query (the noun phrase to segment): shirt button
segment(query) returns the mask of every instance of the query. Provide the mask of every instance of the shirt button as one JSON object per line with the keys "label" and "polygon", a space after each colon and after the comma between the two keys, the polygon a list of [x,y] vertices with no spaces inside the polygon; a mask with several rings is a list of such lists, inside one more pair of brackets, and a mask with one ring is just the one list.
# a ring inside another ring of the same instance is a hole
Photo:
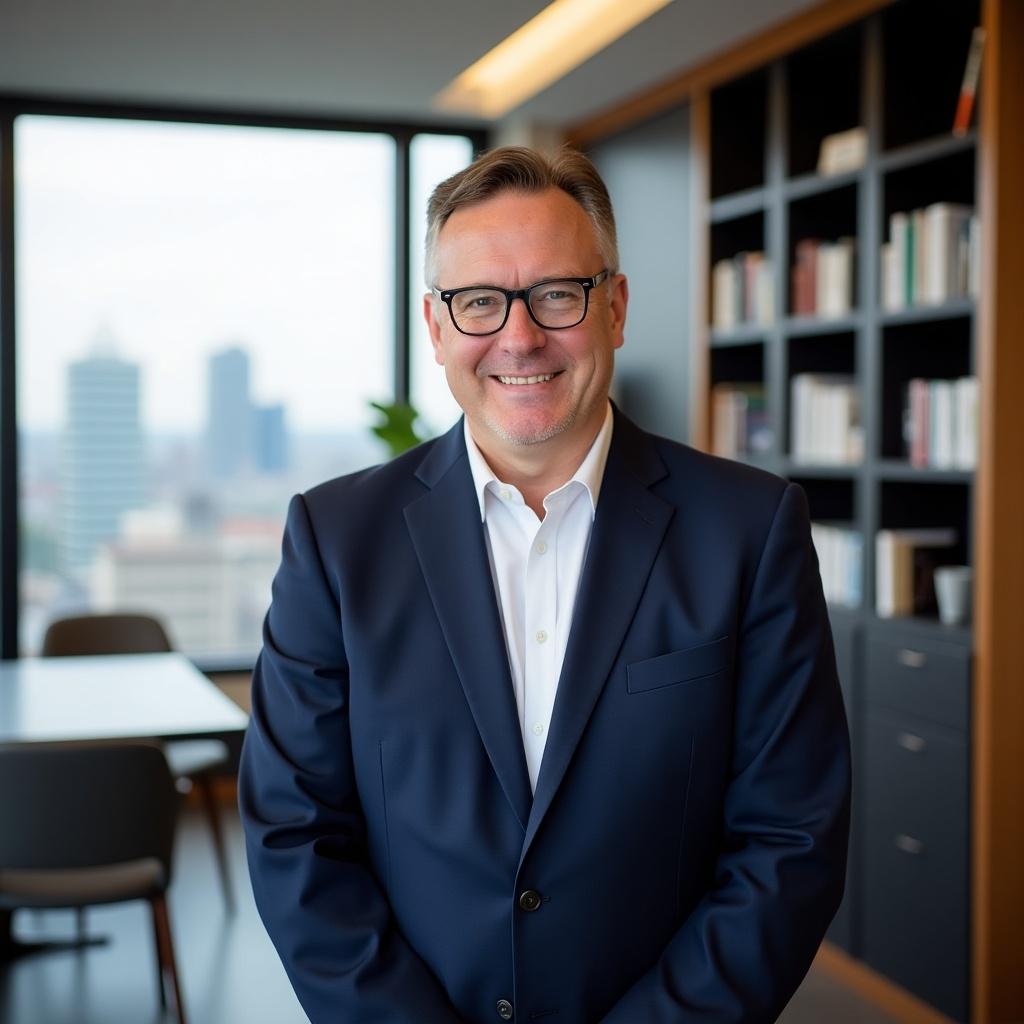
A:
{"label": "shirt button", "polygon": [[538,630],[535,635],[535,639],[538,644],[543,644],[548,638],[548,633],[544,630]]}
{"label": "shirt button", "polygon": [[508,1000],[502,999],[498,1001],[496,1008],[499,1017],[504,1020],[511,1020],[513,1017],[513,1006]]}
{"label": "shirt button", "polygon": [[547,552],[547,543],[541,541],[536,544],[535,549],[537,554],[542,555]]}
{"label": "shirt button", "polygon": [[507,489],[501,489],[499,493],[502,500],[507,502],[511,500],[511,492]]}
{"label": "shirt button", "polygon": [[544,725],[540,723],[533,724],[532,730],[533,734],[537,736],[541,736],[544,731]]}
{"label": "shirt button", "polygon": [[533,912],[540,908],[542,902],[540,894],[533,890],[526,890],[519,896],[519,905],[522,910],[526,912]]}

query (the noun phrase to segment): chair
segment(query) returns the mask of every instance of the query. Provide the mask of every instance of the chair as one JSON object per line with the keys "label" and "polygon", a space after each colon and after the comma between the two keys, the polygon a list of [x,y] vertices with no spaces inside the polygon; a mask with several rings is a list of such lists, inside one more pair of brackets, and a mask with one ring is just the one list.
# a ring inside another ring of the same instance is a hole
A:
{"label": "chair", "polygon": [[[165,630],[157,619],[143,614],[91,614],[54,620],[46,629],[41,654],[46,657],[85,656],[115,654],[166,653],[173,649]],[[184,793],[194,785],[200,798],[212,838],[226,909],[232,913],[235,907],[222,831],[212,781],[212,771],[225,765],[231,757],[227,745],[219,740],[179,740],[162,744],[171,771]]]}
{"label": "chair", "polygon": [[158,969],[158,989],[161,1006],[166,1006],[168,984],[172,990],[179,1024],[185,1021],[165,895],[170,881],[172,850],[178,798],[166,759],[158,746],[149,743],[0,747],[0,911],[9,914],[18,908],[65,908],[146,899],[151,909]]}

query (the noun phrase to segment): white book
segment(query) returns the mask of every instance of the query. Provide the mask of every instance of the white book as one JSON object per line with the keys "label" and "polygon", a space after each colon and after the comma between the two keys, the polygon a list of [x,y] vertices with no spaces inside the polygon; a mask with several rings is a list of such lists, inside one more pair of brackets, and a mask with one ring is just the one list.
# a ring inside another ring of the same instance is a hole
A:
{"label": "white book", "polygon": [[849,571],[848,584],[849,604],[854,607],[860,606],[862,599],[863,536],[852,530],[849,537]]}
{"label": "white book", "polygon": [[890,217],[890,243],[892,247],[894,265],[894,284],[898,297],[892,309],[904,309],[910,302],[907,283],[908,246],[909,242],[908,231],[909,222],[908,215],[902,212],[895,212]]}
{"label": "white book", "polygon": [[822,317],[835,317],[847,314],[852,306],[853,260],[853,240],[849,238],[842,238],[835,242],[823,244],[818,248],[816,274],[816,312]]}
{"label": "white book", "polygon": [[893,242],[883,244],[881,248],[881,288],[883,308],[888,311],[894,311],[903,309],[905,305],[903,267],[902,257]]}
{"label": "white book", "polygon": [[809,458],[805,449],[806,439],[809,434],[808,427],[808,422],[810,411],[810,385],[809,375],[803,374],[796,374],[791,381],[790,440],[790,450],[792,458],[799,461],[803,461]]}
{"label": "white book", "polygon": [[927,230],[927,221],[922,208],[912,211],[914,252],[913,256],[913,277],[911,303],[915,305],[921,303],[925,287],[925,262],[928,249]]}
{"label": "white book", "polygon": [[976,377],[971,376],[959,378],[954,385],[954,399],[956,430],[954,445],[954,466],[963,469],[974,469],[977,464],[978,440],[978,382]]}
{"label": "white book", "polygon": [[737,287],[735,267],[731,259],[723,259],[715,264],[712,273],[712,322],[714,328],[722,330],[729,329],[735,326],[736,291]]}
{"label": "white book", "polygon": [[929,387],[930,429],[929,444],[930,464],[936,468],[947,469],[954,467],[953,383],[947,380],[932,380]]}
{"label": "white book", "polygon": [[815,253],[815,313],[819,316],[830,316],[828,309],[828,296],[829,290],[828,279],[830,272],[832,243],[821,242]]}
{"label": "white book", "polygon": [[888,530],[879,530],[876,535],[875,550],[876,615],[885,618],[892,617],[895,613],[894,573],[894,540],[892,532]]}
{"label": "white book", "polygon": [[960,251],[960,242],[962,227],[968,220],[973,212],[971,207],[959,204],[942,202],[932,204],[924,210],[925,229],[923,242],[924,248],[922,302],[937,304],[966,293],[961,285],[959,269],[965,260]]}
{"label": "white book", "polygon": [[770,260],[766,257],[758,268],[756,282],[756,301],[757,321],[763,324],[773,323],[775,317],[774,306],[774,277]]}

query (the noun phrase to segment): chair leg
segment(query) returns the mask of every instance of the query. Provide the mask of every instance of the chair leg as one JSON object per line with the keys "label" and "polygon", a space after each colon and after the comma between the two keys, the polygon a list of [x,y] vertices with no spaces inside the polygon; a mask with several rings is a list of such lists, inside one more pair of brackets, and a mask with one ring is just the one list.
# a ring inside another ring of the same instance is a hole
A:
{"label": "chair leg", "polygon": [[86,939],[86,907],[76,907],[76,924],[77,942],[84,943]]}
{"label": "chair leg", "polygon": [[229,913],[234,913],[235,905],[222,829],[211,777],[204,774],[195,776],[193,780],[199,794],[213,841],[218,870],[226,908]]}
{"label": "chair leg", "polygon": [[157,913],[154,901],[150,900],[154,937],[154,951],[156,959],[156,969],[159,1004],[162,1010],[166,1010],[167,1004],[166,991],[167,987],[164,969],[164,955],[162,943],[162,935],[157,920]]}
{"label": "chair leg", "polygon": [[186,1024],[186,1017],[178,977],[169,922],[168,910],[165,895],[161,893],[150,898],[155,938],[161,977],[161,990],[165,982],[169,978],[174,997],[177,1024]]}

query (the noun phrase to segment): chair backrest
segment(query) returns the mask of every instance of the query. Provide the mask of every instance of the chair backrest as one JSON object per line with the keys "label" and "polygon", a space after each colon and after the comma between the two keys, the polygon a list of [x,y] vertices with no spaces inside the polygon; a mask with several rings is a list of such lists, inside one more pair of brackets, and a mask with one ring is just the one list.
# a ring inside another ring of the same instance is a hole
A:
{"label": "chair backrest", "polygon": [[112,744],[54,745],[0,747],[0,869],[67,869],[114,864],[146,857],[158,858],[169,880],[178,797],[163,751],[154,744],[120,743]]}
{"label": "chair backrest", "polygon": [[173,650],[167,635],[159,620],[145,614],[91,614],[59,619],[51,623],[46,630],[41,651],[43,656],[80,656],[116,654],[164,653]]}

